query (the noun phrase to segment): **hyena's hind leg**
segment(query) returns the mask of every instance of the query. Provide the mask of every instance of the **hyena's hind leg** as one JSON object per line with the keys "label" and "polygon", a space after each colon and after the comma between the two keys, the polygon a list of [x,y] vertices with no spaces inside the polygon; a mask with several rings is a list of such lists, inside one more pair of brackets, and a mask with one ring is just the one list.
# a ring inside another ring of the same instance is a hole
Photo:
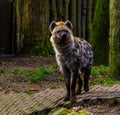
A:
{"label": "hyena's hind leg", "polygon": [[84,91],[87,92],[89,91],[89,83],[91,70],[91,66],[89,66],[85,68],[84,71]]}
{"label": "hyena's hind leg", "polygon": [[77,86],[76,95],[80,95],[81,94],[82,84],[82,80],[80,74],[77,79]]}
{"label": "hyena's hind leg", "polygon": [[69,101],[70,99],[70,70],[66,67],[64,67],[63,71],[65,86],[66,84],[66,96],[64,97],[64,101]]}

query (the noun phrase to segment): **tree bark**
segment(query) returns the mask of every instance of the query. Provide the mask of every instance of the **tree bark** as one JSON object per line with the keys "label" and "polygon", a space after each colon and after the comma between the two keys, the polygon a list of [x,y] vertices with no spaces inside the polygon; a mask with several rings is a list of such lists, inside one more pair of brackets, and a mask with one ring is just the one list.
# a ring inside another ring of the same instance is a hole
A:
{"label": "tree bark", "polygon": [[57,11],[56,0],[49,0],[50,6],[50,19],[51,23],[53,20],[56,21],[57,21]]}
{"label": "tree bark", "polygon": [[109,50],[108,52],[109,46],[108,39],[109,35],[108,37],[109,33],[109,0],[97,0],[97,4],[96,6],[95,13],[93,21],[92,26],[90,37],[90,41],[92,46],[93,46],[94,58],[94,64],[97,65],[104,64],[102,65],[107,65],[108,63],[108,58],[109,52],[108,54]]}
{"label": "tree bark", "polygon": [[25,17],[24,15],[25,20],[24,27],[24,33],[25,37],[24,48],[25,49],[31,54],[36,55],[49,55],[49,54],[52,50],[50,49],[52,49],[49,39],[49,28],[48,30],[50,21],[49,19],[50,19],[49,15],[50,17],[49,6],[49,1],[47,0],[35,0],[37,1],[31,0],[24,0],[25,2],[25,10],[23,10],[27,13],[24,13]]}
{"label": "tree bark", "polygon": [[70,14],[69,13],[70,19],[73,25],[73,32],[75,36],[76,34],[76,12],[77,14],[76,9],[76,0],[70,0],[70,8],[69,6],[70,10],[69,8]]}
{"label": "tree bark", "polygon": [[82,7],[81,9],[82,4],[82,0],[78,0],[76,1],[77,9],[77,15],[76,19],[77,17],[76,26],[76,33],[77,31],[76,35],[79,37],[82,37],[82,32],[81,34],[82,26],[82,20],[81,22],[82,18]]}
{"label": "tree bark", "polygon": [[109,67],[110,65],[109,69],[110,67],[109,72],[109,76],[117,79],[120,79],[120,3],[119,5],[120,1],[120,0],[110,0],[110,33],[109,44],[110,42],[109,46],[110,44],[109,59]]}
{"label": "tree bark", "polygon": [[86,38],[86,15],[87,11],[86,13],[87,9],[87,0],[82,0],[82,36],[85,40]]}
{"label": "tree bark", "polygon": [[16,46],[16,51],[17,53],[20,52],[20,51],[23,47],[23,37],[24,39],[23,32],[23,27],[22,29],[23,23],[23,18],[22,20],[23,16],[23,7],[24,1],[22,0],[16,0],[16,18],[17,16],[16,21],[16,28],[17,26],[16,31],[16,42],[15,40]]}

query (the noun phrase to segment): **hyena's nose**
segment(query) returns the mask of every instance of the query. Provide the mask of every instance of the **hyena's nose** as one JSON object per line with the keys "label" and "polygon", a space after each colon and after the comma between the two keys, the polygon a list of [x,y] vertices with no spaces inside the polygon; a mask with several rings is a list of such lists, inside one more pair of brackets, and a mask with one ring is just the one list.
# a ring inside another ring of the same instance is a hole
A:
{"label": "hyena's nose", "polygon": [[68,33],[66,32],[68,31],[60,31],[57,33],[60,39],[64,39],[67,38]]}
{"label": "hyena's nose", "polygon": [[61,36],[62,40],[63,39],[67,38],[67,33],[63,32]]}

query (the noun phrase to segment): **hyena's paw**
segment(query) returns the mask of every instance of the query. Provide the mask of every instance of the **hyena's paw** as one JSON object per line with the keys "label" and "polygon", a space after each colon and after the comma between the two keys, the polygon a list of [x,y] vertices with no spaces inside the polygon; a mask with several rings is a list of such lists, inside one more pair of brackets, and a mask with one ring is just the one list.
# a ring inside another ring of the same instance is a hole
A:
{"label": "hyena's paw", "polygon": [[76,100],[76,96],[71,96],[70,100],[72,101],[70,102],[75,102]]}
{"label": "hyena's paw", "polygon": [[89,86],[84,86],[84,91],[87,92],[89,91]]}
{"label": "hyena's paw", "polygon": [[76,94],[74,93],[72,93],[70,98],[71,102],[75,102],[76,100]]}
{"label": "hyena's paw", "polygon": [[63,100],[64,101],[69,101],[70,99],[70,97],[69,96],[65,96]]}
{"label": "hyena's paw", "polygon": [[80,95],[81,93],[81,89],[78,88],[76,91],[76,95]]}

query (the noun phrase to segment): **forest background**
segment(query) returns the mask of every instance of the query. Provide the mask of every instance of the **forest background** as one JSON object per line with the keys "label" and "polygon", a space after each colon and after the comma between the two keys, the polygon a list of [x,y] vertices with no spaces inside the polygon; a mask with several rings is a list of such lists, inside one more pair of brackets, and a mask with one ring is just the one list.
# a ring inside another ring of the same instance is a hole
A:
{"label": "forest background", "polygon": [[74,35],[82,38],[88,40],[86,41],[90,42],[93,48],[94,56],[94,65],[109,65],[109,76],[114,77],[118,79],[120,79],[120,34],[120,6],[119,4],[120,0],[10,0],[13,4],[13,22],[15,22],[15,37],[16,53],[22,53],[31,55],[48,56],[53,56],[54,52],[50,42],[50,37],[49,26],[50,22],[54,20],[57,21],[63,20],[64,21],[69,20],[72,22],[73,26],[73,31]]}

